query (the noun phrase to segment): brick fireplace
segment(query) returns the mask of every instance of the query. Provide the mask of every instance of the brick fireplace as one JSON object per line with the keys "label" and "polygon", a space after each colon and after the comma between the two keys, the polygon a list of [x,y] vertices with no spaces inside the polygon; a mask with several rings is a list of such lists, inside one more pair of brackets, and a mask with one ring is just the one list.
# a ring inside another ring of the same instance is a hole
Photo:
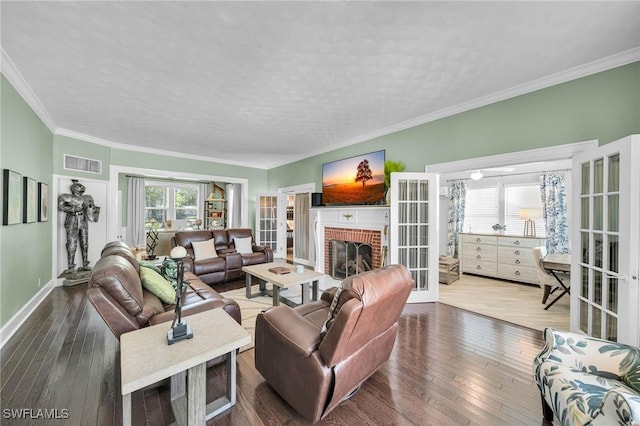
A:
{"label": "brick fireplace", "polygon": [[332,254],[331,245],[331,241],[338,241],[365,244],[371,245],[372,251],[371,268],[374,269],[380,268],[382,263],[382,234],[380,231],[364,229],[354,229],[344,228],[324,227],[324,273],[332,275],[331,264],[332,266],[331,258]]}
{"label": "brick fireplace", "polygon": [[357,246],[364,245],[370,245],[372,249],[362,256],[362,261],[366,260],[367,267],[362,269],[376,269],[388,263],[388,248],[389,210],[388,206],[350,206],[345,207],[320,207],[311,209],[312,220],[314,221],[316,250],[317,256],[315,270],[332,276],[331,265],[331,242],[353,243]]}

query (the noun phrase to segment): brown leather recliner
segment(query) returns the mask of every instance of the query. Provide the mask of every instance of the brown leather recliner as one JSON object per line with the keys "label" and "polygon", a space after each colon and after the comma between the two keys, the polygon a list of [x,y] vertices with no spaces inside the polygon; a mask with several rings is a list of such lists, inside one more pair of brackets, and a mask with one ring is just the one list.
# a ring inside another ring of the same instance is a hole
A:
{"label": "brown leather recliner", "polygon": [[[285,306],[274,307],[257,316],[255,334],[255,365],[270,386],[304,418],[314,423],[323,418],[382,366],[391,354],[397,334],[399,317],[413,286],[413,279],[407,268],[401,265],[392,265],[384,268],[370,271],[345,279],[342,284],[342,290],[334,288],[325,291],[319,301],[292,308]],[[326,322],[326,334],[322,329]]]}

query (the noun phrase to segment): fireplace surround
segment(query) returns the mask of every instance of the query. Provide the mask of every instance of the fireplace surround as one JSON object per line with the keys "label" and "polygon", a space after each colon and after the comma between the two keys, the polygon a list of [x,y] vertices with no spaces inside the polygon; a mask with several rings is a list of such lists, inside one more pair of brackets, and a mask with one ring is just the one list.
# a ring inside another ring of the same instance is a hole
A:
{"label": "fireplace surround", "polygon": [[[315,233],[317,253],[316,271],[333,276],[331,265],[332,255],[332,240],[351,244],[355,247],[370,247],[365,254],[359,253],[361,257],[360,264],[365,259],[370,269],[376,269],[388,264],[388,246],[389,208],[385,206],[361,206],[357,207],[328,207],[314,208],[311,212],[315,225],[316,233]],[[351,259],[358,266],[358,257]],[[336,275],[334,279],[343,279],[342,275]]]}

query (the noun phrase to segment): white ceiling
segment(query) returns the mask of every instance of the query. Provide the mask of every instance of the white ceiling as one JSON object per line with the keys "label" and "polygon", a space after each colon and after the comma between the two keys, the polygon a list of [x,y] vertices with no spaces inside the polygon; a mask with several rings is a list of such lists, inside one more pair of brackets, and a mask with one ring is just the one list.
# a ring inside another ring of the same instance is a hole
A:
{"label": "white ceiling", "polygon": [[640,2],[92,2],[1,2],[3,71],[56,133],[179,153],[267,168],[304,158],[521,93],[640,59]]}

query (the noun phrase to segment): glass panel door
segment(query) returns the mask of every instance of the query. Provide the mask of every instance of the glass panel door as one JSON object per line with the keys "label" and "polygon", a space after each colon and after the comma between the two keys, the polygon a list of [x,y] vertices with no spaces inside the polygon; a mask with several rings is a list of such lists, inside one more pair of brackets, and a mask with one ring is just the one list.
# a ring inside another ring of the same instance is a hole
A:
{"label": "glass panel door", "polygon": [[638,258],[638,186],[639,179],[638,166],[633,171],[631,166],[634,156],[637,163],[637,146],[632,151],[631,138],[625,138],[574,157],[573,165],[575,210],[572,238],[571,329],[596,337],[638,345],[638,282],[637,278]]}
{"label": "glass panel door", "polygon": [[391,178],[391,264],[397,263],[405,265],[410,271],[414,280],[414,286],[413,291],[409,298],[409,303],[416,302],[432,302],[438,300],[438,242],[437,238],[438,226],[438,175],[422,173],[392,173]]}
{"label": "glass panel door", "polygon": [[256,218],[256,244],[270,247],[273,251],[275,257],[282,257],[278,251],[278,243],[277,214],[278,198],[277,194],[258,194],[258,206]]}

